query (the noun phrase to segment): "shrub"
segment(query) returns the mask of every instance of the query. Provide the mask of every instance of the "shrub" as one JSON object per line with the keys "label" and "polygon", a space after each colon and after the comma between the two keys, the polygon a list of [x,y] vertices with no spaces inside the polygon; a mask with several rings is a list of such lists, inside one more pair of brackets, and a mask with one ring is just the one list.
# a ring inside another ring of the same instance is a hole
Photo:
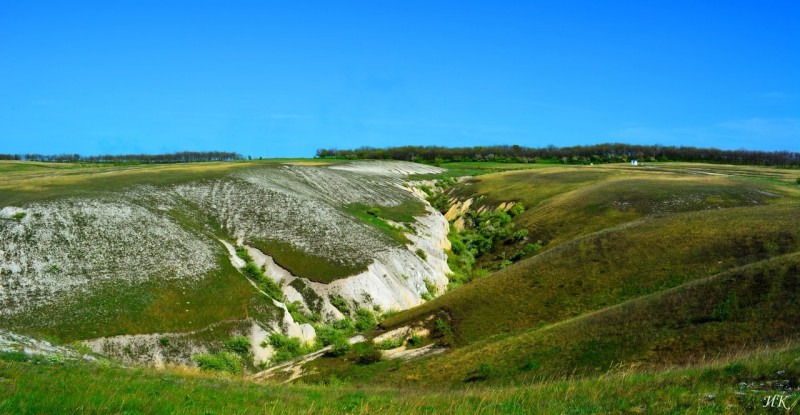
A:
{"label": "shrub", "polygon": [[421,185],[417,187],[419,189],[426,194],[428,198],[430,198],[434,196],[435,194],[429,186],[425,185]]}
{"label": "shrub", "polygon": [[204,370],[228,372],[234,374],[242,373],[242,362],[239,356],[228,352],[221,352],[214,354],[206,354],[194,356],[194,359],[199,367]]}
{"label": "shrub", "polygon": [[436,209],[442,213],[446,213],[452,206],[450,202],[448,197],[444,194],[439,194],[438,196],[432,197],[428,199],[432,207]]}
{"label": "shrub", "polygon": [[382,314],[380,318],[382,319],[386,319],[398,314],[400,311],[396,309],[390,309]]}
{"label": "shrub", "polygon": [[422,344],[423,340],[419,335],[415,334],[414,334],[410,337],[409,337],[407,341],[410,347],[417,347]]}
{"label": "shrub", "polygon": [[524,248],[516,253],[511,257],[511,262],[516,262],[533,253],[541,249],[542,245],[541,241],[537,241],[536,243],[530,243],[526,244]]}
{"label": "shrub", "polygon": [[420,248],[415,251],[417,255],[418,256],[424,260],[427,260],[427,255],[425,251],[422,249]]}
{"label": "shrub", "polygon": [[347,318],[338,320],[333,323],[333,327],[338,330],[341,330],[349,334],[355,332],[355,326],[352,320]]}
{"label": "shrub", "polygon": [[379,350],[375,348],[375,344],[371,342],[364,342],[353,345],[352,349],[352,353],[355,360],[358,364],[365,365],[375,363],[381,361],[381,354]]}
{"label": "shrub", "polygon": [[420,296],[423,300],[427,301],[431,301],[433,300],[433,296],[428,292],[423,292]]}
{"label": "shrub", "polygon": [[0,351],[0,360],[12,362],[26,362],[30,360],[30,356],[24,352],[16,351]]}
{"label": "shrub", "polygon": [[528,234],[528,230],[526,229],[520,229],[513,233],[509,239],[509,243],[513,244],[514,243],[518,242],[526,238]]}
{"label": "shrub", "polygon": [[336,294],[329,296],[329,300],[330,304],[340,311],[340,312],[346,316],[350,316],[350,308],[347,302],[341,295]]}
{"label": "shrub", "polygon": [[249,339],[244,336],[238,336],[232,338],[228,340],[227,345],[228,350],[237,354],[245,356],[249,354],[251,349],[251,345]]}
{"label": "shrub", "polygon": [[475,371],[472,372],[471,371],[466,380],[468,382],[485,380],[491,377],[495,374],[495,370],[490,364],[486,363],[481,363]]}
{"label": "shrub", "polygon": [[355,327],[357,331],[364,331],[369,329],[373,327],[377,324],[377,320],[374,314],[371,310],[364,308],[360,308],[356,310]]}
{"label": "shrub", "polygon": [[272,362],[277,364],[298,357],[311,351],[307,348],[303,346],[298,338],[289,337],[279,333],[272,333],[268,339],[268,343],[273,347],[274,351],[272,358]]}
{"label": "shrub", "polygon": [[236,255],[247,263],[253,262],[254,260],[243,246],[237,246],[235,249]]}
{"label": "shrub", "polygon": [[516,202],[508,212],[510,216],[514,217],[524,213],[525,209],[523,204],[519,202]]}
{"label": "shrub", "polygon": [[331,325],[323,325],[318,327],[316,340],[317,342],[317,346],[321,348],[327,346],[336,344],[338,342],[347,342],[349,334],[351,334],[354,329],[351,322],[351,324],[342,328],[337,328]]}
{"label": "shrub", "polygon": [[287,304],[286,303],[287,309],[295,322],[300,323],[312,323],[321,321],[322,317],[319,313],[314,313],[308,314],[303,310],[302,305],[299,301],[295,301]]}
{"label": "shrub", "polygon": [[385,340],[378,344],[378,348],[382,350],[387,350],[396,348],[402,346],[406,341],[402,338],[390,338]]}
{"label": "shrub", "polygon": [[529,360],[521,369],[524,371],[528,371],[537,369],[540,365],[540,363],[534,360]]}
{"label": "shrub", "polygon": [[262,290],[274,299],[283,302],[284,300],[284,296],[281,287],[273,280],[264,274],[263,270],[253,262],[247,262],[246,266],[242,268],[243,273],[248,277],[256,282],[260,289]]}
{"label": "shrub", "polygon": [[349,340],[343,337],[339,338],[337,337],[334,341],[331,349],[325,354],[332,356],[337,357],[345,355],[350,349],[350,345]]}
{"label": "shrub", "polygon": [[159,339],[159,342],[160,346],[164,347],[168,347],[170,344],[170,340],[168,337],[164,336]]}
{"label": "shrub", "polygon": [[19,222],[26,216],[26,212],[18,212],[12,216],[12,219],[18,222]]}
{"label": "shrub", "polygon": [[452,337],[453,333],[451,328],[449,324],[445,319],[441,318],[437,318],[434,324],[433,337]]}
{"label": "shrub", "polygon": [[424,283],[427,291],[432,295],[434,296],[438,294],[438,288],[434,283],[427,279],[424,279]]}

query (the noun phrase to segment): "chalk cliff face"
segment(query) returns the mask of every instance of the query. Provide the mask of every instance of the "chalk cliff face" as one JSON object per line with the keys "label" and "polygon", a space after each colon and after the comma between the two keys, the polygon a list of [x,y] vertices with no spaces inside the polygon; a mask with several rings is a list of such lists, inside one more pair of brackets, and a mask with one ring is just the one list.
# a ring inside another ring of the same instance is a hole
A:
{"label": "chalk cliff face", "polygon": [[[403,162],[355,162],[327,167],[287,165],[247,167],[213,179],[187,180],[160,186],[134,184],[115,193],[63,198],[20,206],[6,206],[0,212],[0,314],[11,329],[29,328],[40,333],[57,332],[66,324],[75,327],[100,315],[111,322],[127,313],[136,313],[123,304],[82,308],[83,303],[95,304],[104,293],[139,292],[151,297],[136,304],[147,313],[165,289],[182,308],[185,302],[186,317],[169,314],[170,322],[149,321],[145,326],[132,323],[110,329],[70,336],[79,339],[92,339],[88,344],[97,351],[152,362],[186,361],[190,353],[175,353],[176,343],[193,352],[214,349],[196,338],[217,324],[208,320],[202,327],[192,315],[201,309],[186,297],[221,275],[246,265],[235,255],[234,244],[243,246],[267,277],[280,284],[286,302],[266,301],[255,286],[244,296],[240,289],[229,301],[244,303],[260,300],[257,313],[251,307],[230,318],[244,323],[227,329],[229,333],[249,336],[254,346],[259,346],[269,332],[279,332],[311,342],[315,335],[311,325],[295,323],[285,305],[297,301],[304,310],[318,312],[326,322],[346,317],[331,302],[331,296],[345,300],[352,310],[361,307],[386,311],[407,309],[423,302],[422,296],[434,288],[443,293],[449,271],[446,260],[448,221],[403,181],[406,175],[440,172],[438,168]],[[293,274],[248,241],[275,240],[297,251],[358,271],[326,283]],[[347,211],[353,205],[389,208],[410,203],[425,204],[425,211],[408,224],[390,223],[403,230],[407,243],[401,243]],[[268,360],[270,350],[255,350],[262,360]],[[123,351],[134,349],[139,346],[138,359]],[[59,307],[69,308],[69,312],[59,313]],[[179,320],[186,319],[185,330]]]}

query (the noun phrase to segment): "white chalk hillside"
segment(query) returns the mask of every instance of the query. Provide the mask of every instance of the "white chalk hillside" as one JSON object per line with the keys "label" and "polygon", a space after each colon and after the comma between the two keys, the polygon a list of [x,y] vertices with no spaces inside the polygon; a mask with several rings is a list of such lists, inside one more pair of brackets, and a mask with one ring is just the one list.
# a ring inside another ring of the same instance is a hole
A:
{"label": "white chalk hillside", "polygon": [[[308,311],[313,307],[296,288],[298,280],[322,299],[322,317],[329,321],[343,317],[329,302],[330,295],[342,296],[351,306],[400,310],[418,305],[431,284],[444,291],[449,271],[443,249],[447,247],[448,222],[430,206],[406,234],[411,244],[402,246],[381,231],[349,215],[343,207],[352,204],[389,207],[420,198],[402,180],[408,174],[440,172],[439,168],[403,162],[355,162],[331,167],[281,165],[240,169],[223,178],[156,187],[140,186],[102,197],[78,197],[0,209],[0,316],[9,321],[66,298],[112,285],[126,284],[132,286],[149,281],[173,281],[188,287],[212,275],[220,266],[220,257],[237,264],[219,241],[219,231],[231,241],[276,240],[340,265],[369,264],[363,272],[324,285],[290,274],[267,254],[248,246],[249,251],[270,278],[281,284],[287,301],[300,301]],[[256,344],[270,331],[279,331],[310,340],[314,332],[293,322],[288,312],[276,312],[275,321],[250,321],[247,332]],[[222,229],[216,232],[189,227],[175,218],[174,211],[190,209],[190,216],[206,216],[214,219]],[[157,336],[133,332],[126,339],[142,338],[155,349],[150,355],[157,356]],[[96,351],[103,352],[103,341],[91,341]],[[123,313],[127,310],[113,310],[109,313]]]}

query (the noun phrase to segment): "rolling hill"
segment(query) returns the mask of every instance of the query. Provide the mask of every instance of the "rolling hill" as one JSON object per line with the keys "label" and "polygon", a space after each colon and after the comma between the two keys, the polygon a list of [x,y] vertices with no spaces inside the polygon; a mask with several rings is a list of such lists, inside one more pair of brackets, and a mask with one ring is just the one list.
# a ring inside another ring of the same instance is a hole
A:
{"label": "rolling hill", "polygon": [[[0,412],[32,413],[89,400],[94,411],[168,412],[142,400],[158,387],[160,406],[191,413],[244,411],[330,413],[651,413],[741,413],[759,409],[765,396],[779,394],[794,406],[800,398],[800,313],[800,193],[795,170],[759,167],[674,163],[588,165],[445,163],[440,168],[409,163],[282,160],[161,166],[70,166],[39,163],[0,163],[1,330],[47,338],[73,350],[34,356],[20,352],[32,342],[14,333],[0,355]],[[161,371],[117,366],[116,359],[168,367]],[[121,378],[126,390],[119,396],[101,385],[109,378]],[[49,376],[71,386],[45,397]],[[211,375],[195,366],[237,373]],[[90,360],[75,363],[81,352]]]}

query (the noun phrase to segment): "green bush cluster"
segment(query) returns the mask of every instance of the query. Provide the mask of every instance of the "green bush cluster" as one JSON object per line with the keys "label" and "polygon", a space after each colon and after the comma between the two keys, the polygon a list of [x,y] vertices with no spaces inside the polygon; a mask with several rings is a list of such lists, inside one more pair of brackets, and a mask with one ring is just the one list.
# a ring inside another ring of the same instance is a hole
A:
{"label": "green bush cluster", "polygon": [[241,359],[238,355],[228,352],[218,352],[220,353],[198,355],[194,356],[194,360],[201,369],[205,370],[226,372],[234,374],[238,374],[241,373],[243,364]]}
{"label": "green bush cluster", "polygon": [[346,316],[349,316],[351,311],[348,303],[341,295],[335,294],[333,295],[329,295],[329,300],[330,304],[340,311],[340,312]]}
{"label": "green bush cluster", "polygon": [[301,324],[306,323],[311,324],[318,323],[322,321],[322,317],[320,313],[308,313],[304,311],[301,302],[296,301],[286,304],[288,310],[294,321]]}
{"label": "green bush cluster", "polygon": [[360,308],[356,310],[355,325],[356,331],[364,331],[370,329],[376,325],[377,325],[377,319],[374,313],[370,310],[366,308]]}
{"label": "green bush cluster", "polygon": [[391,338],[384,340],[377,345],[378,349],[385,350],[394,349],[399,347],[403,345],[406,341],[401,337],[396,338]]}
{"label": "green bush cluster", "polygon": [[251,261],[252,262],[247,262],[244,268],[242,268],[242,272],[248,277],[257,283],[258,287],[274,299],[283,302],[284,300],[284,296],[281,288],[277,283],[267,276],[265,275],[264,270]]}
{"label": "green bush cluster", "polygon": [[241,246],[237,246],[235,249],[236,255],[247,263],[254,262],[254,260],[245,247]]}
{"label": "green bush cluster", "polygon": [[326,353],[330,356],[342,356],[349,350],[350,346],[348,338],[355,332],[355,324],[349,319],[343,319],[330,324],[315,326],[317,335],[316,339],[318,348],[322,348],[326,346],[332,346],[331,350]]}
{"label": "green bush cluster", "polygon": [[261,347],[263,347],[268,344],[272,346],[274,350],[274,353],[272,357],[272,363],[276,364],[281,363],[314,351],[314,347],[308,347],[302,344],[299,339],[286,336],[280,333],[272,333]]}
{"label": "green bush cluster", "polygon": [[251,346],[250,342],[248,338],[244,336],[238,336],[232,338],[228,340],[227,345],[228,350],[241,356],[248,356],[251,350]]}
{"label": "green bush cluster", "polygon": [[[448,257],[448,264],[453,273],[450,277],[449,289],[459,286],[485,274],[488,270],[475,269],[475,265],[479,258],[495,251],[500,243],[510,246],[520,245],[528,239],[528,229],[517,229],[512,218],[523,213],[525,209],[522,203],[515,203],[511,209],[507,212],[499,210],[489,211],[479,214],[469,211],[465,217],[465,228],[459,232],[452,227],[447,237],[451,243],[451,251]],[[534,243],[527,243],[513,253],[509,259],[504,258],[496,265],[497,269],[502,269],[541,249],[541,241]]]}
{"label": "green bush cluster", "polygon": [[430,337],[438,339],[439,343],[446,346],[454,343],[454,337],[452,329],[449,323],[445,318],[440,317],[435,320],[434,324],[434,328]]}
{"label": "green bush cluster", "polygon": [[362,365],[366,365],[378,362],[381,360],[381,352],[375,346],[373,342],[367,341],[368,342],[357,343],[351,347],[353,360],[357,363]]}
{"label": "green bush cluster", "polygon": [[409,347],[416,347],[420,346],[423,342],[423,341],[422,337],[417,334],[412,334],[407,340]]}

